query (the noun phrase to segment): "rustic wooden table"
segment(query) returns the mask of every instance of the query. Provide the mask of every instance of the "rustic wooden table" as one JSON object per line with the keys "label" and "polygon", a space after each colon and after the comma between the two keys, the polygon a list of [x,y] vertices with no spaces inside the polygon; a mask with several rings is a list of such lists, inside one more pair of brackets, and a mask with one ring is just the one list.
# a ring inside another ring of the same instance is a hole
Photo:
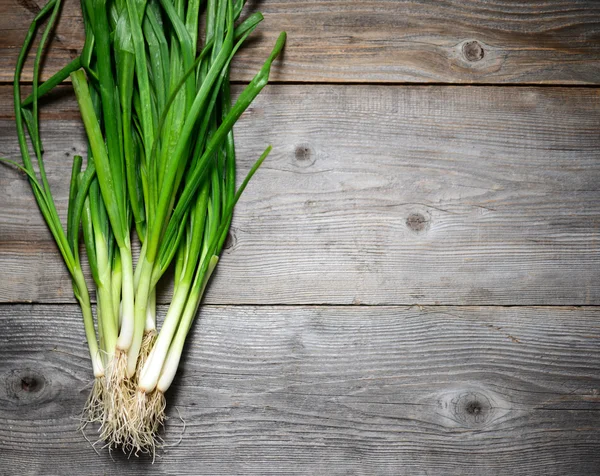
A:
{"label": "rustic wooden table", "polygon": [[[475,475],[600,475],[600,17],[600,1],[426,0],[385,1],[325,0],[311,2],[250,0],[248,10],[261,9],[267,20],[234,67],[234,79],[241,84],[250,78],[280,29],[289,31],[284,60],[278,63],[270,84],[235,129],[242,171],[270,142],[275,149],[239,203],[228,244],[188,345],[181,370],[171,394],[166,448],[152,467],[150,460],[94,450],[75,428],[92,377],[79,311],[72,297],[71,284],[23,176],[6,167],[0,172],[0,475],[142,474]],[[42,113],[49,176],[64,219],[71,156],[85,153],[84,133],[69,85],[57,92]],[[43,0],[0,0],[0,154],[18,158],[10,86],[18,46]],[[45,69],[46,77],[76,55],[83,42],[78,2],[67,0]]]}

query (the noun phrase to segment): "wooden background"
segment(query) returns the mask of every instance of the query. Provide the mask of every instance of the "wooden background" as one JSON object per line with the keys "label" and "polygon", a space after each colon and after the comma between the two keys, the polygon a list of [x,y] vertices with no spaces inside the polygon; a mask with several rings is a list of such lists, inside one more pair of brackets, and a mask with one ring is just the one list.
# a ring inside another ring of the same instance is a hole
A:
{"label": "wooden background", "polygon": [[[288,30],[289,42],[268,86],[235,128],[241,169],[245,171],[269,142],[275,149],[238,204],[228,244],[188,344],[180,374],[168,396],[170,407],[165,437],[168,445],[156,462],[101,450],[99,457],[75,428],[92,377],[79,311],[72,297],[70,281],[23,176],[8,168],[0,171],[0,475],[138,474],[475,475],[600,475],[600,1],[580,0],[312,1],[249,1],[247,11],[262,10],[266,21],[234,65],[234,81],[244,83],[252,76],[280,29]],[[83,130],[71,90],[66,84],[47,102],[42,114],[47,166],[60,210],[64,217],[71,156],[85,151]],[[0,0],[0,155],[18,159],[10,86],[17,50],[42,0]],[[67,0],[45,67],[46,78],[78,53],[83,39],[77,1]],[[168,286],[160,301],[168,302]]]}

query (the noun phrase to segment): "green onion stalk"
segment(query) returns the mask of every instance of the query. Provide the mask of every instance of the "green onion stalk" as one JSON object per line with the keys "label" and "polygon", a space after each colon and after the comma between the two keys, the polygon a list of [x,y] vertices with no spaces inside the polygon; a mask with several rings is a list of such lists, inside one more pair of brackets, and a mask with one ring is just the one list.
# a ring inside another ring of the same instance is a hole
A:
{"label": "green onion stalk", "polygon": [[[59,14],[61,0],[50,0],[34,19],[18,59],[15,75],[15,115],[23,165],[15,164],[28,175],[34,195],[72,277],[74,293],[81,307],[95,380],[83,420],[100,422],[100,438],[109,446],[135,453],[154,453],[161,440],[157,434],[165,421],[166,392],[173,382],[189,332],[210,279],[218,263],[236,204],[249,181],[272,149],[268,146],[236,190],[236,157],[233,126],[267,83],[272,64],[285,45],[286,34],[282,33],[261,69],[233,102],[229,77],[231,60],[263,19],[259,12],[239,21],[245,0],[206,0],[204,39],[198,37],[201,0],[81,0],[86,39],[80,56],[39,85],[40,63],[47,39]],[[63,230],[45,174],[38,117],[38,99],[70,76],[88,140],[87,166],[79,155],[73,160],[66,234]],[[22,101],[19,86],[23,65],[38,27],[43,18],[50,17],[35,57],[32,94]],[[156,291],[168,268],[173,268],[174,292],[161,326],[156,323]],[[97,304],[95,319],[79,255],[79,236],[82,235],[94,284]],[[39,180],[32,162],[25,129],[29,135],[38,166]],[[133,251],[136,240],[141,246],[138,260],[134,264]]]}
{"label": "green onion stalk", "polygon": [[[7,159],[1,160],[15,166],[25,173],[29,180],[33,194],[72,279],[74,294],[81,308],[85,332],[91,360],[94,377],[93,389],[86,405],[86,413],[98,420],[103,411],[103,401],[105,393],[105,360],[103,356],[101,329],[96,333],[89,290],[82,269],[79,253],[78,233],[74,231],[79,228],[87,194],[95,174],[94,165],[89,165],[85,172],[81,172],[83,160],[79,155],[74,156],[69,192],[67,231],[63,228],[47,178],[43,156],[43,149],[39,132],[39,98],[50,91],[73,71],[81,66],[80,61],[73,61],[48,81],[39,84],[40,67],[44,50],[49,36],[57,20],[61,6],[60,0],[50,0],[35,17],[28,30],[17,60],[14,77],[14,110],[18,141],[23,165]],[[33,71],[33,91],[23,102],[21,98],[21,78],[24,64],[39,27],[48,16],[49,18],[37,48]],[[39,178],[34,167],[27,141],[27,136],[32,144],[37,166]]]}

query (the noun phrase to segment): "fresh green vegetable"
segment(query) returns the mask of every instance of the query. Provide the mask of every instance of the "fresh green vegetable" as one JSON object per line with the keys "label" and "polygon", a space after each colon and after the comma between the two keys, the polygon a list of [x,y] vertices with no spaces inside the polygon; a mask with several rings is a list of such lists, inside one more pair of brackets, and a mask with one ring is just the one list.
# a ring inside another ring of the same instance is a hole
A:
{"label": "fresh green vegetable", "polygon": [[[34,196],[73,280],[73,291],[81,307],[95,381],[84,415],[84,422],[100,422],[100,435],[110,448],[118,446],[129,452],[155,452],[166,404],[164,395],[175,377],[187,336],[212,273],[216,267],[231,221],[234,207],[251,178],[272,149],[268,146],[236,191],[236,161],[233,126],[268,81],[271,66],[285,44],[286,34],[281,34],[263,67],[232,104],[228,74],[232,59],[264,17],[256,12],[237,25],[245,0],[207,0],[204,43],[198,36],[200,0],[81,0],[86,39],[81,55],[43,83],[39,82],[41,57],[61,8],[61,0],[50,0],[34,19],[21,50],[15,72],[14,95],[16,124],[23,165],[9,161],[27,173]],[[66,231],[62,227],[45,172],[38,111],[39,98],[70,76],[88,138],[87,162],[75,155],[70,183]],[[49,17],[35,55],[32,94],[22,101],[19,81],[27,55],[41,21]],[[156,326],[156,288],[170,265],[174,264],[174,294],[161,327]],[[78,252],[81,233],[95,288],[97,304],[95,319]],[[142,247],[134,267],[133,253],[134,233]],[[39,178],[33,165],[27,141],[27,133],[34,150]]]}

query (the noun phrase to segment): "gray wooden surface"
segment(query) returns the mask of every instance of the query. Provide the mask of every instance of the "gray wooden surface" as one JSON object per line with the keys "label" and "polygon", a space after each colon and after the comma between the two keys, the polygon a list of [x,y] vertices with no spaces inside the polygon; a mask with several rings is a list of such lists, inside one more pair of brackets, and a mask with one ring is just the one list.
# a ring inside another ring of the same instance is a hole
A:
{"label": "gray wooden surface", "polygon": [[[241,177],[269,143],[274,151],[252,182],[237,208],[230,245],[221,261],[206,303],[225,304],[414,304],[600,304],[598,229],[600,210],[600,96],[595,88],[431,87],[310,85],[269,85],[236,128]],[[71,284],[22,174],[4,169],[0,177],[0,214],[0,241],[5,251],[0,276],[0,301],[73,302]],[[72,154],[85,154],[86,144],[74,98],[65,95],[47,119],[45,138],[47,167],[63,217],[66,211]],[[1,108],[0,148],[13,157],[18,154],[10,111]],[[0,88],[0,96],[8,105],[9,87]]]}
{"label": "gray wooden surface", "polygon": [[5,379],[0,398],[0,458],[5,465],[0,474],[17,474],[5,468],[25,468],[29,474],[83,474],[124,474],[187,474],[194,475],[263,474],[516,475],[557,475],[596,474],[600,466],[598,420],[600,373],[598,308],[516,307],[470,307],[204,306],[192,333],[180,373],[168,396],[170,407],[167,428],[167,448],[153,466],[144,458],[127,460],[122,453],[98,456],[76,430],[78,409],[84,404],[89,380],[89,361],[76,305],[17,305],[0,307],[0,373]]}
{"label": "gray wooden surface", "polygon": [[[287,29],[290,41],[269,85],[236,127],[241,175],[269,143],[275,148],[238,205],[227,247],[189,340],[181,370],[169,395],[169,418],[165,434],[167,445],[156,462],[95,449],[75,430],[92,376],[79,312],[72,297],[71,284],[22,174],[1,166],[0,170],[0,475],[140,474],[197,475],[597,475],[600,469],[600,93],[600,1],[337,1],[249,0],[249,8],[264,11],[266,19],[256,39],[233,66],[235,81],[248,81],[280,29]],[[71,157],[85,151],[83,130],[71,90],[66,85],[41,108],[50,182],[64,218]],[[0,0],[0,155],[18,159],[10,87],[16,50],[42,0]],[[77,54],[82,38],[77,0],[67,0],[44,70],[47,76]],[[158,299],[169,301],[168,284]],[[93,427],[85,434],[94,441]]]}
{"label": "gray wooden surface", "polygon": [[[261,10],[265,17],[251,43],[233,64],[233,80],[250,80],[267,56],[281,29],[289,34],[283,67],[274,72],[272,79],[277,81],[310,82],[415,82],[597,84],[600,79],[600,0],[444,0],[316,0],[309,2],[294,0],[248,0],[247,10]],[[14,64],[27,27],[45,0],[0,0],[0,80],[12,81]],[[83,29],[78,0],[65,0],[62,15],[53,44],[53,51],[46,64],[46,75],[56,71],[76,56],[83,46]]]}

